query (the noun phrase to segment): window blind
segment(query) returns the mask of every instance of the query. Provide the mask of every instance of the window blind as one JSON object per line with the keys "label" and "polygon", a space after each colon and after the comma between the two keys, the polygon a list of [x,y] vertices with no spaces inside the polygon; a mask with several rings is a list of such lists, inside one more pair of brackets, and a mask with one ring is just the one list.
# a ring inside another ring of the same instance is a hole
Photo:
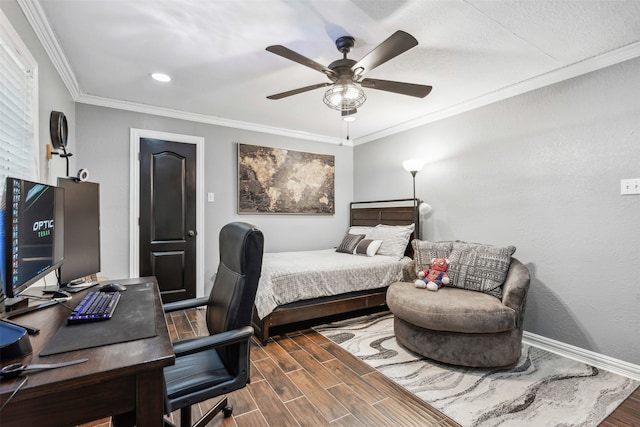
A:
{"label": "window blind", "polygon": [[0,10],[0,189],[0,194],[4,192],[5,177],[10,176],[34,180],[38,180],[38,150],[36,134],[37,124],[37,65],[20,39],[4,14]]}

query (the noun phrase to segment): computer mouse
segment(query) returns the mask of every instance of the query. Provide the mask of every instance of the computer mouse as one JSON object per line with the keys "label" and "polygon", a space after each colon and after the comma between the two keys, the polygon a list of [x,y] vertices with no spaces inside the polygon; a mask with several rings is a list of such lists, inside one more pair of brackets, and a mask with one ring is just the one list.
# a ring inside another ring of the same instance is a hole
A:
{"label": "computer mouse", "polygon": [[126,287],[120,284],[116,283],[109,283],[99,288],[100,292],[119,292],[126,291]]}

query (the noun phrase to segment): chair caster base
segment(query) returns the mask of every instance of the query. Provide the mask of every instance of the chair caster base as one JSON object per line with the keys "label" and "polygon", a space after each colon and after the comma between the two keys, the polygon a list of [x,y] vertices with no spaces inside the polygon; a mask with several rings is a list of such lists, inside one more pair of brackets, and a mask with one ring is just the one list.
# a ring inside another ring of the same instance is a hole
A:
{"label": "chair caster base", "polygon": [[223,408],[223,414],[224,418],[227,418],[231,416],[233,411],[233,406],[229,405]]}

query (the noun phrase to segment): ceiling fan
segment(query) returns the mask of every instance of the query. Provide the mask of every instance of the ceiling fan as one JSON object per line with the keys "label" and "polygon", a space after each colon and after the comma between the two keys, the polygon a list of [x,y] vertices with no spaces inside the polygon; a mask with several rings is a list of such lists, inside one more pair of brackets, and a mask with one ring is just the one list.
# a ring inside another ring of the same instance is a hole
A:
{"label": "ceiling fan", "polygon": [[326,66],[293,51],[281,45],[268,46],[265,50],[323,73],[328,77],[331,82],[320,83],[268,96],[268,99],[276,100],[323,87],[331,86],[325,94],[323,99],[326,105],[342,112],[342,117],[357,113],[357,109],[365,102],[366,96],[361,87],[380,90],[399,94],[422,98],[426,97],[431,92],[432,86],[368,78],[363,78],[363,74],[418,45],[417,39],[403,31],[397,31],[358,61],[347,58],[347,53],[354,47],[355,39],[350,36],[339,37],[335,42],[337,49],[343,54],[343,58],[335,61]]}

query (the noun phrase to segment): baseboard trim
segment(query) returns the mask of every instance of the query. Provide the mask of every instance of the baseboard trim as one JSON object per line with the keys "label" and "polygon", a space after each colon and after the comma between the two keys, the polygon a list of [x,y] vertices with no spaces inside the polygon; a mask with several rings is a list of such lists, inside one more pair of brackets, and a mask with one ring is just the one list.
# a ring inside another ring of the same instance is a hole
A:
{"label": "baseboard trim", "polygon": [[564,343],[531,333],[525,331],[523,334],[523,342],[527,344],[574,360],[588,364],[597,368],[602,369],[636,380],[640,381],[640,366],[617,359],[601,354]]}

